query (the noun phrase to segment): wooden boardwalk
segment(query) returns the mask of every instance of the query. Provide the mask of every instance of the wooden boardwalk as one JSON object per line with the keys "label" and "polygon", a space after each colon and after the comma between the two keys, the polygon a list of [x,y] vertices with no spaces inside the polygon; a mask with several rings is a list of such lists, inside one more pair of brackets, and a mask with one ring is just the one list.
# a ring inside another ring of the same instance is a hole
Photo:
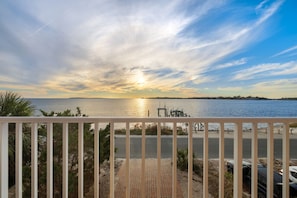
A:
{"label": "wooden boardwalk", "polygon": [[[157,197],[157,159],[146,159],[145,164],[145,193],[146,197],[153,198]],[[137,198],[141,197],[141,159],[130,159],[130,198]],[[161,198],[172,198],[172,168],[170,159],[165,159],[167,160],[162,159],[161,164],[161,184],[160,188],[161,192]],[[119,198],[126,197],[126,177],[125,173],[126,169],[126,161],[124,161],[116,177],[117,179],[115,189],[116,189],[115,193],[115,197]],[[182,190],[180,185],[177,180],[177,197],[182,198],[183,196]]]}

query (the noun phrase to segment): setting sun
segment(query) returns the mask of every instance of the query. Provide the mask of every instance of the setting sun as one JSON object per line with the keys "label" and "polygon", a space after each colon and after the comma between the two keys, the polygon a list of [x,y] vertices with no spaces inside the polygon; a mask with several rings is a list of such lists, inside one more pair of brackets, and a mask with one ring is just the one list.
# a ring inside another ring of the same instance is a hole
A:
{"label": "setting sun", "polygon": [[137,81],[137,85],[141,87],[143,87],[145,85],[146,81],[144,76],[142,72],[138,72],[137,76],[136,77]]}

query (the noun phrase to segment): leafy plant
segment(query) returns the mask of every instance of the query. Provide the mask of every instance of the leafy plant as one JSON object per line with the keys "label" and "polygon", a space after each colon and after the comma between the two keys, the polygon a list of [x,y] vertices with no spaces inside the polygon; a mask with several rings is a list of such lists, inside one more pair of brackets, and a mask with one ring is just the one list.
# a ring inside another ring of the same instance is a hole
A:
{"label": "leafy plant", "polygon": [[[34,111],[34,107],[31,102],[23,98],[16,93],[7,91],[8,92],[0,92],[0,116],[28,116],[32,115]],[[8,127],[9,129],[9,188],[15,184],[15,139],[16,125],[13,123],[9,123]],[[30,129],[28,124],[24,123],[22,126],[23,134],[23,169],[26,169],[30,164],[31,159],[30,152],[31,147],[30,140],[31,138],[30,133]]]}
{"label": "leafy plant", "polygon": [[0,116],[28,116],[32,115],[34,111],[34,107],[31,103],[31,102],[23,98],[19,95],[17,93],[11,92],[6,92],[4,93],[0,93]]}
{"label": "leafy plant", "polygon": [[[68,123],[68,137],[69,141],[68,146],[69,163],[68,172],[68,182],[69,197],[75,197],[78,192],[77,186],[78,184],[77,168],[78,162],[78,123]],[[54,197],[60,197],[62,190],[62,167],[63,163],[62,159],[63,143],[62,137],[63,127],[62,123],[53,123],[53,156],[54,178]],[[88,192],[93,184],[94,168],[94,129],[92,129],[90,123],[85,123],[83,127],[84,141],[84,177],[89,179],[84,181],[84,192]],[[46,143],[47,126],[45,124],[41,124],[38,130],[39,134],[39,196],[46,196],[46,169],[47,163],[46,158],[47,154]],[[110,150],[110,125],[108,124],[104,129],[100,129],[99,134],[99,155],[100,163],[106,160],[109,160]],[[78,106],[75,115],[68,109],[62,112],[53,112],[55,111],[47,112],[40,110],[43,116],[67,117],[78,116],[87,116],[83,114]]]}
{"label": "leafy plant", "polygon": [[[185,171],[188,170],[188,149],[181,149],[177,151],[177,166],[181,171]],[[193,152],[193,171],[200,176],[202,175],[202,165],[198,163],[194,163],[195,161],[194,162],[195,156]]]}
{"label": "leafy plant", "polygon": [[[77,185],[78,181],[77,176],[78,152],[78,123],[68,123],[68,140],[69,170],[68,174],[69,174],[68,182],[69,188],[69,196],[72,197],[77,195]],[[62,154],[63,138],[62,140],[63,124],[61,123],[53,123],[53,156],[54,178],[54,197],[60,197],[62,190]],[[46,144],[45,139],[46,141],[47,126],[42,123],[38,130],[39,132],[39,188],[39,196],[45,196],[46,180],[46,169],[47,163],[46,159],[47,153]],[[91,124],[85,123],[83,127],[84,141],[84,176],[88,178],[93,178],[93,168],[94,148],[93,144],[94,140],[93,132],[91,129]],[[62,112],[56,112],[52,111],[48,113],[42,110],[41,109],[41,113],[45,116],[65,117],[82,116],[81,112],[79,107],[77,107],[77,112],[78,113],[74,114],[68,109]],[[92,179],[88,179],[85,183],[89,183],[85,187],[85,192],[89,186],[92,185]]]}
{"label": "leafy plant", "polygon": [[99,160],[100,164],[104,162],[105,160],[109,160],[110,154],[110,124],[108,124],[105,129],[100,129],[99,134],[99,155],[100,153]]}

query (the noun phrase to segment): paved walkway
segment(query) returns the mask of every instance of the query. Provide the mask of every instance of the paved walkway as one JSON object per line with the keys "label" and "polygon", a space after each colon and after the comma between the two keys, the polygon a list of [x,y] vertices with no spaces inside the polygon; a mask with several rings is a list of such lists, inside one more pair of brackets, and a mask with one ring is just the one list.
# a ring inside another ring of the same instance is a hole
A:
{"label": "paved walkway", "polygon": [[[146,159],[145,164],[145,191],[146,197],[153,198],[157,197],[157,159]],[[130,198],[137,198],[141,197],[141,159],[130,159]],[[170,159],[166,160],[163,159],[161,162],[161,198],[172,198],[172,168]],[[116,190],[115,197],[120,198],[125,197],[125,193],[126,186],[125,181],[126,161],[124,161],[117,175],[117,179],[115,188]],[[177,183],[177,198],[183,198],[181,186]]]}

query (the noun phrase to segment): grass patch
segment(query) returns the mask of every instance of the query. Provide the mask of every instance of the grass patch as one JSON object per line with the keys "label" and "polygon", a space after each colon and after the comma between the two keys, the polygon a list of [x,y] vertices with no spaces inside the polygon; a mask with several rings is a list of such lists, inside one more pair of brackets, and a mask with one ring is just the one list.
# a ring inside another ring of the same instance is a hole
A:
{"label": "grass patch", "polygon": [[[208,189],[210,193],[213,197],[219,197],[219,188],[218,190],[219,182],[219,177],[218,166],[215,162],[209,161],[208,164],[208,181],[209,185]],[[177,167],[182,171],[187,171],[188,169],[188,150],[186,149],[179,149],[177,153]],[[226,171],[225,173],[224,188],[224,197],[233,197],[233,175],[230,173]],[[195,174],[202,179],[203,179],[203,160],[195,158],[194,153],[193,155],[193,174]]]}

